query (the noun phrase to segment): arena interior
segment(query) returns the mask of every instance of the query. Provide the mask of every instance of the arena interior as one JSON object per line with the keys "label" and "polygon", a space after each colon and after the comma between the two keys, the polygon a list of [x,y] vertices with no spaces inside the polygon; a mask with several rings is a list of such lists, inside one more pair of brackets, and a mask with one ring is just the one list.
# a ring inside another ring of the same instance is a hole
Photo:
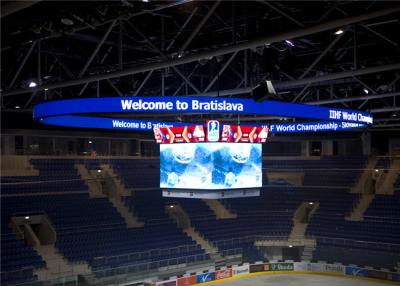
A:
{"label": "arena interior", "polygon": [[145,285],[149,286],[220,285],[312,286],[400,284],[400,1],[236,1],[144,0],[82,1],[1,1],[1,285],[83,285]]}

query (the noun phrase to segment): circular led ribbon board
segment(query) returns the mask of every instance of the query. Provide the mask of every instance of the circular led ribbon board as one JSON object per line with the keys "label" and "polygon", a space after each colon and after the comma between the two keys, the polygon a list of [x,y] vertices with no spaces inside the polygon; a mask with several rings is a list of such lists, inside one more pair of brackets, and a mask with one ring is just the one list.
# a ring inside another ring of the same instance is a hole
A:
{"label": "circular led ribbon board", "polygon": [[163,113],[190,114],[228,114],[243,115],[247,114],[260,115],[268,115],[285,117],[300,118],[316,120],[312,122],[305,122],[274,124],[269,124],[270,133],[288,133],[350,130],[366,128],[373,123],[372,115],[366,112],[354,110],[272,101],[256,102],[251,99],[233,98],[186,97],[156,96],[158,97],[121,97],[87,98],[52,101],[36,105],[33,109],[33,118],[44,124],[68,127],[125,130],[133,130],[149,131],[156,127],[167,127],[193,125],[193,123],[171,122],[144,120],[135,120],[102,116],[108,113],[132,114],[136,113],[147,114]]}

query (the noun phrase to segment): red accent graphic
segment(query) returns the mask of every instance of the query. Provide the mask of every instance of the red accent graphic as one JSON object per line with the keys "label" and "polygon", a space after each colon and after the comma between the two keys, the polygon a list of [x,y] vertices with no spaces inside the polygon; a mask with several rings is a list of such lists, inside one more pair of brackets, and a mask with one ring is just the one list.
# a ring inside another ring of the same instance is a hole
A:
{"label": "red accent graphic", "polygon": [[233,125],[224,125],[222,129],[222,137],[221,142],[238,142],[261,143],[265,143],[268,136],[268,131],[269,131],[268,127],[241,126]]}
{"label": "red accent graphic", "polygon": [[205,142],[205,134],[204,129],[202,125],[196,126],[186,126],[174,127],[158,128],[154,128],[154,132],[155,138],[157,143],[165,144],[166,143],[178,143]]}

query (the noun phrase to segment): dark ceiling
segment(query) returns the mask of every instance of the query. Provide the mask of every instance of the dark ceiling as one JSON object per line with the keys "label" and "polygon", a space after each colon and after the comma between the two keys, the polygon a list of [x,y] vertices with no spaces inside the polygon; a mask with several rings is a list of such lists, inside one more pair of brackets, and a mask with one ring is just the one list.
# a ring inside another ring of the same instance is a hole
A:
{"label": "dark ceiling", "polygon": [[[399,128],[400,108],[396,97],[400,95],[400,10],[398,1],[167,1],[117,1],[2,1],[1,28],[1,107],[3,112],[30,112],[31,106],[42,101],[79,97],[138,95],[162,95],[249,96],[251,89],[265,79],[272,80],[278,93],[273,99],[290,102],[322,104],[372,111],[376,120],[374,128]],[[38,85],[30,88],[31,81]],[[344,32],[339,35],[334,33],[339,30]]]}

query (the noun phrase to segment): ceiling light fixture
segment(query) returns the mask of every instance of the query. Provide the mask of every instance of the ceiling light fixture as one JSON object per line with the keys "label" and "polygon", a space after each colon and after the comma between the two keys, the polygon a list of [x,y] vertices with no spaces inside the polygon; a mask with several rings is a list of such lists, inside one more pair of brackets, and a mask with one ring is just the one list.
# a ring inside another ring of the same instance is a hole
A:
{"label": "ceiling light fixture", "polygon": [[61,23],[67,26],[72,26],[74,24],[73,20],[72,20],[68,18],[62,18],[61,21]]}
{"label": "ceiling light fixture", "polygon": [[336,35],[340,35],[344,33],[345,32],[341,29],[338,30],[333,33]]}
{"label": "ceiling light fixture", "polygon": [[292,47],[294,47],[295,46],[293,42],[289,40],[285,40],[286,44]]}
{"label": "ceiling light fixture", "polygon": [[363,90],[365,94],[369,94],[369,90],[365,88]]}
{"label": "ceiling light fixture", "polygon": [[37,85],[37,83],[33,81],[32,80],[29,84],[29,87],[33,88],[31,87],[36,87]]}

